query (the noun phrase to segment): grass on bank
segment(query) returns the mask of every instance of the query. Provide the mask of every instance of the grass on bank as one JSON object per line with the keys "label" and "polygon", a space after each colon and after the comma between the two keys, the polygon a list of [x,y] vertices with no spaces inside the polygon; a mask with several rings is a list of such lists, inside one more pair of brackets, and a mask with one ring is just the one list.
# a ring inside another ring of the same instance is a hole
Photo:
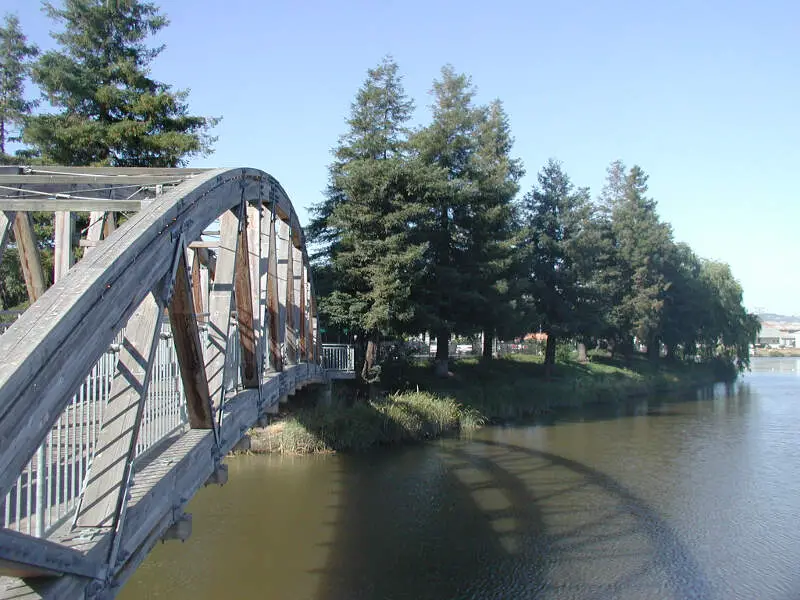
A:
{"label": "grass on bank", "polygon": [[485,420],[477,411],[460,405],[454,399],[422,391],[416,391],[386,395],[375,399],[354,402],[350,407],[342,404],[332,407],[312,406],[300,408],[286,418],[263,429],[251,431],[251,449],[255,452],[271,452],[295,454],[345,450],[362,451],[378,445],[393,444],[437,437],[445,433],[454,431],[469,432],[475,430],[484,424]]}
{"label": "grass on bank", "polygon": [[545,380],[541,358],[529,355],[512,355],[489,361],[471,358],[453,361],[449,378],[436,378],[430,364],[398,361],[383,365],[379,384],[367,392],[356,385],[336,384],[336,391],[340,397],[328,407],[319,406],[311,399],[292,399],[293,412],[266,428],[251,431],[252,451],[296,454],[336,451],[363,451],[376,446],[432,438],[448,432],[471,432],[488,422],[507,421],[541,414],[557,408],[609,402],[694,387],[733,378],[736,372],[723,363],[697,364],[663,361],[654,363],[643,357],[633,357],[625,361],[615,361],[601,355],[584,364],[568,361],[559,363],[551,380]]}

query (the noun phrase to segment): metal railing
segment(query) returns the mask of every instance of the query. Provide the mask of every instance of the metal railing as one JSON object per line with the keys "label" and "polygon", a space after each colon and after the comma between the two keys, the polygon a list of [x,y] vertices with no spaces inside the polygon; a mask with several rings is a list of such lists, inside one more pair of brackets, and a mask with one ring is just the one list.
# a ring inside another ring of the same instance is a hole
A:
{"label": "metal railing", "polygon": [[[120,332],[112,345],[92,368],[85,380],[49,433],[45,441],[23,470],[15,484],[0,504],[2,523],[5,528],[40,537],[46,536],[73,516],[93,456],[103,420],[103,409],[108,401],[124,332]],[[182,431],[188,423],[181,378],[177,358],[168,325],[164,325],[156,350],[156,354],[135,448],[137,458],[164,439]]]}
{"label": "metal railing", "polygon": [[355,369],[355,352],[353,346],[344,344],[323,344],[322,348],[323,354],[323,365],[326,369],[334,371],[353,372]]}
{"label": "metal railing", "polygon": [[[73,516],[82,492],[103,422],[103,412],[109,398],[124,332],[120,332],[111,347],[100,357],[35,454],[25,467],[12,488],[0,502],[0,513],[3,527],[38,537],[46,537]],[[183,386],[169,325],[165,323],[158,343],[139,430],[136,440],[135,455],[138,459],[164,439],[181,433],[188,425]],[[228,394],[241,388],[239,333],[234,325],[230,331],[224,370],[224,388]],[[354,348],[347,345],[323,345],[323,365],[333,371],[350,372],[354,370]]]}

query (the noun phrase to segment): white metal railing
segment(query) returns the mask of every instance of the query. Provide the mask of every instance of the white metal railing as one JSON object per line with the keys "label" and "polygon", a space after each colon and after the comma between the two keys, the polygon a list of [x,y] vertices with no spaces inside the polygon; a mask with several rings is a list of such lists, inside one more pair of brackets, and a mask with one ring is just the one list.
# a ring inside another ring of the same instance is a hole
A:
{"label": "white metal railing", "polygon": [[[79,500],[95,449],[103,420],[103,410],[109,398],[124,332],[123,330],[94,366],[41,445],[4,498],[0,498],[0,515],[3,527],[38,537],[47,536],[72,516]],[[164,439],[178,434],[188,426],[183,386],[169,325],[165,324],[159,339],[135,447],[135,457],[140,457]],[[227,394],[241,388],[239,335],[237,326],[232,325],[225,360],[223,384]],[[324,364],[330,369],[352,372],[354,364],[353,347],[344,345],[325,345],[324,350]],[[203,331],[203,343],[208,344],[208,335]]]}
{"label": "white metal railing", "polygon": [[353,346],[344,344],[323,344],[322,348],[323,352],[323,365],[327,370],[352,372],[355,370],[355,354]]}
{"label": "white metal railing", "polygon": [[[53,427],[44,442],[23,470],[15,484],[0,504],[3,527],[39,537],[46,536],[72,516],[80,496],[83,483],[88,471],[102,424],[103,410],[108,400],[124,331],[119,333],[114,343],[93,367],[83,383]],[[158,344],[134,452],[137,458],[165,438],[182,430],[188,422],[178,362],[168,325],[164,325]]]}
{"label": "white metal railing", "polygon": [[110,393],[112,379],[118,356],[117,346],[112,346],[92,368],[86,379],[56,422],[43,443],[21,473],[15,484],[0,504],[4,527],[31,535],[44,536],[71,515],[80,494],[81,486],[95,448],[102,421],[103,409]]}

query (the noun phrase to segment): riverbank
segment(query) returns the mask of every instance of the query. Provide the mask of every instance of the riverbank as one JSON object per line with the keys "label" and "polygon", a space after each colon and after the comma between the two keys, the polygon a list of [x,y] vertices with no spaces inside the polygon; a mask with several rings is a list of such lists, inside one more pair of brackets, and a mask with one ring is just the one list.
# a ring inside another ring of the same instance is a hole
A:
{"label": "riverbank", "polygon": [[735,371],[720,363],[692,364],[663,361],[656,364],[637,356],[624,362],[598,356],[584,365],[570,361],[558,364],[553,379],[544,379],[544,369],[539,357],[513,355],[486,362],[471,358],[454,361],[448,379],[436,378],[428,365],[400,362],[384,366],[381,376],[384,389],[374,386],[366,398],[358,387],[337,383],[336,397],[330,406],[321,406],[311,398],[291,399],[289,412],[283,414],[267,427],[251,430],[251,452],[297,454],[342,451],[363,451],[377,446],[434,438],[450,432],[470,433],[487,423],[509,421],[543,414],[558,408],[597,403],[613,403],[633,398],[688,389],[735,377]]}

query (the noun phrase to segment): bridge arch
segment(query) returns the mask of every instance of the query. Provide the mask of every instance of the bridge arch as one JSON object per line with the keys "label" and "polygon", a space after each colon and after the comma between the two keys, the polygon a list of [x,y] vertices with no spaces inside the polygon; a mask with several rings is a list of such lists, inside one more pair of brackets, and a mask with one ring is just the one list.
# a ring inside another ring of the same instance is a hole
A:
{"label": "bridge arch", "polygon": [[[222,483],[226,476],[221,460],[252,425],[300,386],[325,381],[314,289],[303,231],[287,194],[275,179],[259,169],[215,169],[196,174],[164,192],[160,185],[150,186],[158,194],[99,244],[99,232],[89,253],[44,293],[0,338],[0,500],[7,516],[0,534],[0,575],[17,577],[5,581],[7,590],[59,598],[80,594],[109,595],[142,560],[154,542],[188,524],[182,508],[197,488],[209,481]],[[180,388],[183,427],[152,438],[143,452],[141,442],[145,405],[159,395],[171,397]],[[122,203],[74,194],[84,202],[78,210],[112,210]],[[69,486],[71,519],[43,519],[68,495],[59,488]],[[22,201],[1,203],[9,228],[15,217],[11,210],[26,210]],[[103,405],[100,416],[92,416],[88,398],[93,384]],[[60,454],[81,454],[70,476]],[[199,290],[201,268],[212,274],[206,295]],[[101,367],[110,347],[115,354],[112,367]],[[220,226],[210,242],[208,228],[215,222]],[[38,522],[32,536],[31,519]]]}

